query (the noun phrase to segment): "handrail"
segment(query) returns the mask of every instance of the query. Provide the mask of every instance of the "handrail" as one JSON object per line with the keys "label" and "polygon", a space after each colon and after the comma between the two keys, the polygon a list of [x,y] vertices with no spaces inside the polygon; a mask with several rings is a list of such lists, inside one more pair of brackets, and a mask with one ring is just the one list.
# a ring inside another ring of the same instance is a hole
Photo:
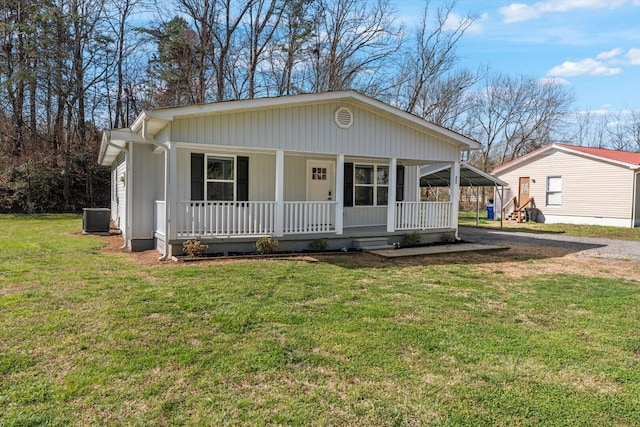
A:
{"label": "handrail", "polygon": [[534,197],[530,198],[524,203],[520,206],[519,206],[517,210],[520,211],[521,211],[527,207],[529,204],[530,206],[528,207],[534,207]]}
{"label": "handrail", "polygon": [[502,208],[502,218],[505,218],[506,216],[506,211],[508,206],[512,203],[513,203],[514,207],[513,209],[516,210],[517,202],[517,198],[518,197],[514,196],[508,200],[504,205]]}

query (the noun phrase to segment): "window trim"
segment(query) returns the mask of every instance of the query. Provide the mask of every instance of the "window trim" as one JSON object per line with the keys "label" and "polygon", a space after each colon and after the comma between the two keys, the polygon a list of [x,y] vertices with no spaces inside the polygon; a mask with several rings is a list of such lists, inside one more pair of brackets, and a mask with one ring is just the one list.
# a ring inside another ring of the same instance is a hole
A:
{"label": "window trim", "polygon": [[[546,177],[546,206],[551,207],[562,207],[562,202],[563,184],[561,175],[552,175]],[[552,191],[550,189],[550,183],[552,179],[560,179],[560,190]],[[550,195],[557,195],[560,194],[560,199],[559,203],[550,203]]]}
{"label": "window trim", "polygon": [[[204,169],[204,200],[214,202],[233,202],[237,201],[237,156],[231,155],[205,154]],[[225,159],[231,159],[233,163],[233,180],[217,179],[208,179],[208,161],[210,158]],[[233,193],[233,200],[212,200],[208,198],[208,189],[209,183],[232,183]]]}
{"label": "window trim", "polygon": [[[387,207],[389,202],[388,200],[389,190],[388,192],[389,184],[389,176],[390,172],[388,164],[370,163],[353,163],[353,207]],[[357,184],[356,173],[357,168],[362,166],[373,167],[373,175],[371,184]],[[373,188],[373,204],[370,205],[366,204],[357,204],[356,191],[357,187]],[[387,169],[387,184],[378,184],[378,168],[382,167]],[[387,188],[387,199],[385,204],[380,204],[378,201],[378,188]]]}

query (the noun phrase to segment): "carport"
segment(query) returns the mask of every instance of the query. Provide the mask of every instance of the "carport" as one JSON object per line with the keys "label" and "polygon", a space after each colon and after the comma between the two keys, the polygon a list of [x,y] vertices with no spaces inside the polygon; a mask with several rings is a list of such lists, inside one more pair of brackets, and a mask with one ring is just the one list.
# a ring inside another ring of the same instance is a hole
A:
{"label": "carport", "polygon": [[[494,191],[500,198],[502,207],[503,203],[504,187],[509,184],[495,177],[472,166],[465,162],[461,162],[460,167],[460,187],[470,187],[475,195],[476,201],[476,226],[479,226],[479,213],[480,209],[478,188],[483,187],[492,187],[497,190],[499,186],[501,191]],[[420,167],[420,188],[426,188],[451,187],[450,183],[451,175],[451,163],[440,163],[427,165]],[[501,213],[500,218],[502,229],[504,219]]]}

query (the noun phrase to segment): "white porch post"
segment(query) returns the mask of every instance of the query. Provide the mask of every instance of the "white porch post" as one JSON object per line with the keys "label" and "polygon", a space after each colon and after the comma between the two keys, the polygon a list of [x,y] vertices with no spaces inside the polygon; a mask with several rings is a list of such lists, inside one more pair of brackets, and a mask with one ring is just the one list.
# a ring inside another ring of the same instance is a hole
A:
{"label": "white porch post", "polygon": [[282,237],[284,234],[284,150],[276,150],[275,190],[276,212],[276,220],[275,233],[276,237]]}
{"label": "white porch post", "polygon": [[458,214],[459,206],[460,186],[459,182],[460,172],[460,162],[461,161],[457,160],[452,163],[450,181],[450,200],[451,204],[450,209],[450,228],[455,229],[456,231],[456,239],[458,236]]}
{"label": "white porch post", "polygon": [[344,201],[344,155],[340,153],[337,157],[336,167],[335,194],[336,207],[335,210],[335,230],[336,234],[341,235],[343,234],[343,223]]}
{"label": "white porch post", "polygon": [[395,222],[396,200],[396,192],[397,170],[397,158],[391,158],[389,162],[388,196],[387,213],[387,232],[395,232]]}
{"label": "white porch post", "polygon": [[[165,175],[165,198],[166,220],[166,225],[165,236],[166,242],[177,239],[178,213],[177,204],[178,200],[177,167],[177,148],[175,143],[168,143],[166,148]],[[172,257],[171,245],[167,245],[167,249],[166,257]]]}

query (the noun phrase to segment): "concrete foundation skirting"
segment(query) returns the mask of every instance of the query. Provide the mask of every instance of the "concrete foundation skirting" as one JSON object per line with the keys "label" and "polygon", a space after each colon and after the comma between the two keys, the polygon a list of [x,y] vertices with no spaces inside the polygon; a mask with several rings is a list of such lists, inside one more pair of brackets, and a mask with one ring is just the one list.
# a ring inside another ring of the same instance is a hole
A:
{"label": "concrete foundation skirting", "polygon": [[[385,231],[370,231],[363,229],[355,229],[352,233],[337,235],[332,233],[313,235],[289,235],[273,239],[278,240],[278,251],[288,251],[295,252],[308,251],[313,241],[324,240],[327,245],[326,250],[355,249],[354,240],[365,238],[382,238],[387,240],[389,245],[396,243],[402,244],[404,234],[411,234],[413,231],[405,231],[389,233]],[[246,253],[255,252],[254,244],[260,236],[252,236],[250,237],[237,237],[203,238],[202,241],[208,245],[207,254],[234,253]],[[456,230],[449,229],[438,229],[436,230],[421,230],[417,231],[421,236],[421,243],[427,244],[431,243],[442,242],[452,237]],[[173,255],[178,255],[183,253],[182,243],[189,239],[170,240]]]}

